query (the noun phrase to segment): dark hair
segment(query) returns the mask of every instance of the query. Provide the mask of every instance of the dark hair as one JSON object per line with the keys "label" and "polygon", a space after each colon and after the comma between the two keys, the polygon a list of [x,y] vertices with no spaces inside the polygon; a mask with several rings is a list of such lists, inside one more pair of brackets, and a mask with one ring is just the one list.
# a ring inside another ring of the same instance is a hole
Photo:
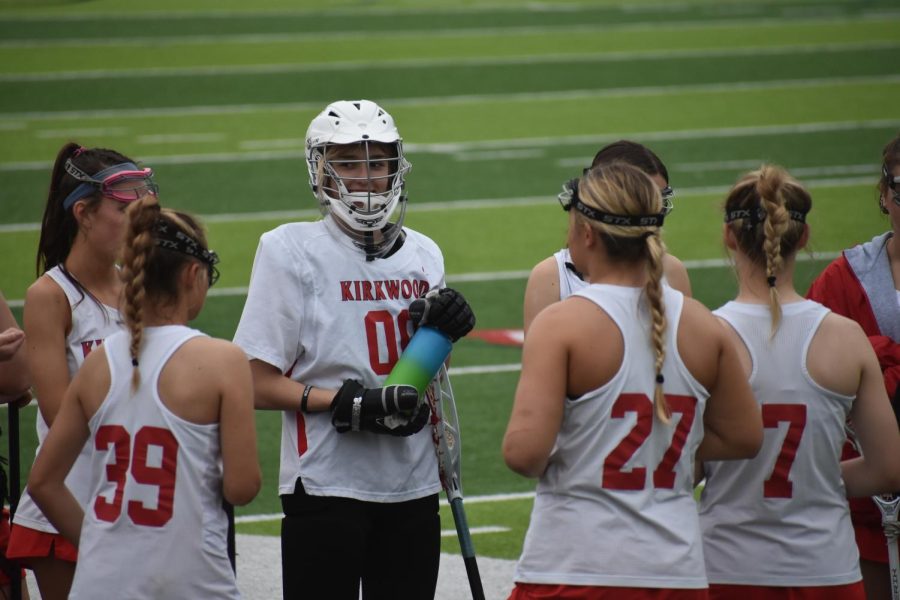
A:
{"label": "dark hair", "polygon": [[[81,300],[87,295],[101,307],[102,303],[65,269],[64,263],[70,252],[78,230],[78,225],[71,210],[64,208],[63,201],[81,182],[65,171],[65,162],[71,159],[72,163],[84,172],[92,175],[108,167],[125,162],[134,162],[129,158],[113,150],[97,148],[87,149],[72,141],[64,145],[58,153],[53,167],[45,210],[43,215],[38,248],[36,258],[36,274],[39,276],[56,266],[60,266],[63,273],[82,295]],[[84,199],[90,210],[95,210],[101,198],[98,193]]]}
{"label": "dark hair", "polygon": [[175,301],[179,297],[178,278],[184,265],[193,260],[199,260],[184,253],[162,247],[157,242],[157,229],[161,224],[183,233],[198,243],[204,250],[208,250],[206,236],[199,222],[187,213],[160,208],[156,196],[149,195],[129,205],[126,213],[128,220],[126,237],[127,242],[123,252],[121,277],[125,283],[123,313],[124,318],[131,335],[130,351],[133,365],[132,385],[135,390],[139,382],[138,357],[143,334],[143,306],[145,302],[164,303]]}
{"label": "dark hair", "polygon": [[883,149],[882,156],[882,167],[886,173],[879,181],[878,190],[879,188],[879,204],[883,213],[888,213],[882,201],[889,193],[889,186],[893,171],[900,162],[900,132],[892,140],[887,143]]}
{"label": "dark hair", "polygon": [[601,148],[594,157],[591,167],[602,163],[617,162],[627,163],[640,169],[650,176],[659,175],[668,183],[669,179],[667,168],[656,154],[644,145],[628,140],[619,140]]}

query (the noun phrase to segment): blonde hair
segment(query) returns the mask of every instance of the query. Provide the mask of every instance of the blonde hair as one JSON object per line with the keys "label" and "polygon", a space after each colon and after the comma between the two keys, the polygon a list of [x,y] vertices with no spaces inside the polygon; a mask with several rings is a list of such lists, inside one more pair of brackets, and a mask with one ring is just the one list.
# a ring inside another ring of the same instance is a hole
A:
{"label": "blonde hair", "polygon": [[[646,261],[649,277],[644,289],[651,316],[651,330],[650,343],[655,355],[655,378],[654,403],[656,416],[664,423],[670,423],[671,411],[664,396],[662,371],[666,356],[665,334],[668,326],[665,311],[662,286],[663,268],[663,258],[667,251],[661,237],[660,224],[621,226],[588,218],[575,210],[576,220],[587,224],[599,233],[611,258],[631,262]],[[585,205],[615,215],[660,215],[663,210],[663,203],[659,189],[646,173],[638,168],[622,162],[612,162],[593,167],[580,180],[578,188],[578,198]]]}
{"label": "blonde hair", "polygon": [[161,221],[195,239],[204,249],[208,249],[205,235],[198,221],[187,213],[161,208],[156,197],[149,195],[130,204],[127,210],[126,243],[123,253],[121,275],[124,282],[124,318],[131,337],[129,349],[133,367],[132,376],[132,391],[136,390],[140,382],[139,357],[143,336],[144,307],[147,302],[166,303],[176,300],[180,293],[177,280],[183,266],[194,259],[184,254],[157,246],[154,234],[157,223]]}
{"label": "blonde hair", "polygon": [[762,165],[760,169],[745,174],[730,191],[725,202],[726,218],[737,211],[746,211],[746,217],[730,219],[728,225],[735,236],[740,250],[755,264],[764,268],[769,286],[769,304],[772,317],[771,336],[775,334],[783,317],[778,293],[775,283],[783,267],[785,258],[793,255],[798,249],[805,226],[803,221],[792,218],[791,213],[804,215],[811,209],[812,201],[809,192],[782,168],[776,165]]}

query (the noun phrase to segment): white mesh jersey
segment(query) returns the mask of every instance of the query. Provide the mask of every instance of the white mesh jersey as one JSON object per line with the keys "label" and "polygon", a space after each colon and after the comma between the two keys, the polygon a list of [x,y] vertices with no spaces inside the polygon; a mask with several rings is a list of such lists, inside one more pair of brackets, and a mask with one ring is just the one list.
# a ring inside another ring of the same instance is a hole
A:
{"label": "white mesh jersey", "polygon": [[[101,307],[88,296],[79,291],[57,265],[45,273],[64,291],[71,309],[71,330],[66,338],[66,356],[69,378],[73,378],[89,353],[102,344],[108,336],[122,329],[123,325],[119,313],[115,308],[107,306]],[[22,496],[14,517],[14,524],[49,533],[58,533],[34,503],[26,489]],[[85,445],[66,479],[66,485],[83,507],[88,497],[88,482],[90,447]],[[37,455],[49,429],[39,410],[36,419],[36,427],[38,442]]]}
{"label": "white mesh jersey", "polygon": [[109,336],[105,344],[111,379],[110,392],[88,423],[92,450],[90,483],[91,493],[81,531],[78,559],[70,599],[90,599],[114,596],[125,599],[155,599],[240,598],[227,553],[227,518],[223,509],[221,456],[219,424],[196,424],[184,420],[168,410],[158,395],[159,374],[173,353],[187,341],[204,333],[178,325],[146,328],[140,358],[141,383],[136,393],[131,394],[130,336],[126,331]]}
{"label": "white mesh jersey", "polygon": [[[581,278],[575,269],[568,248],[564,248],[553,254],[557,266],[559,281],[559,288],[560,300],[563,300],[580,290],[584,288],[590,284]],[[661,282],[667,286],[668,282],[664,275]]]}
{"label": "white mesh jersey", "polygon": [[578,398],[565,400],[564,418],[546,470],[539,480],[531,521],[514,577],[516,582],[575,585],[699,589],[707,586],[699,525],[692,489],[694,455],[703,435],[703,414],[709,392],[689,373],[678,352],[675,337],[683,305],[682,293],[663,287],[668,328],[666,333],[665,390],[673,416],[668,426],[654,416],[655,359],[650,343],[650,317],[642,289],[607,285],[590,285],[575,294],[593,301],[611,317],[623,334],[625,358],[619,371],[607,384]]}
{"label": "white mesh jersey", "polygon": [[768,306],[729,302],[715,312],[736,330],[750,353],[753,366],[749,380],[761,408],[764,424],[764,445],[753,460],[705,462],[706,483],[699,505],[708,576],[711,583],[786,586],[822,586],[847,584],[861,580],[857,550],[839,465],[845,434],[844,423],[855,399],[825,389],[813,381],[806,367],[809,344],[829,310],[811,300],[782,305],[783,318],[774,338],[770,340],[771,315]]}
{"label": "white mesh jersey", "polygon": [[[363,253],[355,252],[335,239],[324,221],[286,224],[262,235],[256,254],[246,303],[234,340],[251,357],[273,365],[295,380],[324,388],[338,389],[346,378],[356,378],[365,387],[378,387],[389,373],[412,334],[407,308],[412,300],[444,282],[443,258],[438,247],[428,237],[408,229],[402,247],[391,256],[367,262]],[[288,410],[283,413],[279,493],[292,494],[298,476],[310,495],[347,497],[365,501],[400,502],[427,496],[441,490],[430,427],[406,438],[363,432],[336,433],[328,411],[304,414]]]}

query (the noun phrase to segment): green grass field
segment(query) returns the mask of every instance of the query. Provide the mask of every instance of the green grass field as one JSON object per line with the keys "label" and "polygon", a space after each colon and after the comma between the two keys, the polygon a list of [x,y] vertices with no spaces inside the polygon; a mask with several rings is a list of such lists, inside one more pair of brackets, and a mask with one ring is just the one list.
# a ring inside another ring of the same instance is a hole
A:
{"label": "green grass field", "polygon": [[[77,2],[0,0],[0,288],[21,318],[21,299],[33,278],[36,243],[53,157],[66,140],[119,149],[155,168],[164,204],[202,214],[221,259],[221,281],[195,325],[213,335],[230,338],[239,318],[258,235],[285,221],[316,218],[303,163],[304,133],[309,120],[331,100],[366,97],[378,101],[396,117],[412,164],[408,225],[433,237],[444,250],[449,282],[466,294],[477,312],[479,328],[518,328],[527,270],[564,243],[566,221],[554,198],[562,181],[579,174],[599,147],[623,136],[648,144],[665,160],[678,197],[664,236],[671,251],[688,263],[695,295],[713,308],[734,294],[734,283],[720,242],[722,198],[739,174],[767,161],[784,165],[814,192],[811,254],[800,263],[797,283],[802,292],[832,255],[887,228],[874,196],[881,148],[900,128],[896,99],[900,96],[900,9],[893,0],[717,1],[563,2],[395,0],[332,0],[327,11],[308,0],[159,0],[144,7],[107,0]],[[454,377],[463,437],[463,481],[467,497],[532,491],[534,484],[506,470],[499,449],[518,374],[519,350],[464,338],[454,350],[453,368],[488,367],[484,372],[459,371]],[[521,547],[531,501],[514,495],[505,501],[467,503],[470,526],[503,528],[474,538],[480,555],[514,559]],[[263,492],[240,515],[276,514],[279,414],[258,412],[257,421],[265,481]],[[34,407],[23,411],[23,470],[27,473],[33,442]],[[277,533],[275,520],[240,524],[241,531]]]}

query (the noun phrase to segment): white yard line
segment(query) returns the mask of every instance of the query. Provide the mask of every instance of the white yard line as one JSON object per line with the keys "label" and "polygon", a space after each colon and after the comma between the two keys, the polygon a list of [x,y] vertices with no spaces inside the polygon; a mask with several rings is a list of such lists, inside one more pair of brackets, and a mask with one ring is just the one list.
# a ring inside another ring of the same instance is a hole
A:
{"label": "white yard line", "polygon": [[[454,105],[499,102],[503,103],[544,101],[551,100],[560,101],[676,94],[774,90],[775,89],[876,84],[892,84],[900,82],[900,75],[860,76],[828,78],[800,78],[750,82],[713,83],[677,85],[622,87],[618,88],[484,94],[465,94],[450,96],[403,97],[383,100],[382,104],[394,107],[403,106],[422,107],[440,105]],[[0,115],[0,120],[44,120],[173,116],[194,116],[250,113],[264,111],[303,111],[321,109],[321,101],[309,102],[240,104],[220,106],[202,106],[154,108],[60,111],[8,112]]]}
{"label": "white yard line", "polygon": [[833,52],[900,48],[900,43],[892,41],[834,43],[699,49],[595,52],[575,53],[556,53],[533,55],[525,53],[519,56],[439,58],[416,58],[284,64],[214,65],[183,67],[121,68],[28,73],[0,73],[0,82],[56,81],[98,79],[114,79],[166,77],[193,77],[197,76],[286,74],[293,73],[365,69],[430,68],[448,66],[530,65],[561,62],[589,62],[604,63],[645,60],[692,58],[716,58],[750,56],[769,56],[783,54],[819,54]]}
{"label": "white yard line", "polygon": [[[460,38],[483,37],[499,38],[507,36],[538,35],[560,33],[601,33],[613,31],[637,31],[641,32],[678,31],[719,28],[785,26],[785,18],[773,17],[756,17],[744,15],[744,19],[693,20],[596,24],[493,27],[448,29],[419,29],[360,31],[334,31],[282,33],[215,34],[193,35],[108,37],[98,38],[70,38],[7,40],[0,42],[0,48],[66,47],[153,46],[180,44],[200,45],[253,44],[325,40],[331,42],[362,40],[374,38],[411,39],[426,37],[433,38]],[[855,22],[881,22],[887,18],[896,18],[900,13],[883,11],[876,14],[811,16],[791,19],[790,25],[799,27],[804,25]]]}
{"label": "white yard line", "polygon": [[[448,154],[452,155],[480,151],[526,148],[542,148],[581,145],[596,145],[619,139],[639,139],[643,142],[668,141],[775,135],[790,135],[866,129],[892,128],[900,126],[900,119],[874,119],[862,121],[831,121],[784,125],[684,129],[666,131],[631,132],[551,137],[540,137],[443,143],[405,143],[404,148],[411,153]],[[143,157],[143,163],[152,165],[173,164],[205,164],[243,161],[247,162],[304,158],[302,138],[269,140],[271,146],[265,151],[267,140],[253,140],[240,143],[256,150],[248,152],[236,152],[168,155]],[[39,170],[46,170],[52,167],[52,162],[43,160],[0,163],[0,172]],[[556,161],[559,166],[583,166],[583,159],[567,158]],[[20,124],[9,122],[10,128],[20,129]],[[277,150],[286,146],[299,148],[295,150]],[[0,131],[5,125],[0,115]]]}

